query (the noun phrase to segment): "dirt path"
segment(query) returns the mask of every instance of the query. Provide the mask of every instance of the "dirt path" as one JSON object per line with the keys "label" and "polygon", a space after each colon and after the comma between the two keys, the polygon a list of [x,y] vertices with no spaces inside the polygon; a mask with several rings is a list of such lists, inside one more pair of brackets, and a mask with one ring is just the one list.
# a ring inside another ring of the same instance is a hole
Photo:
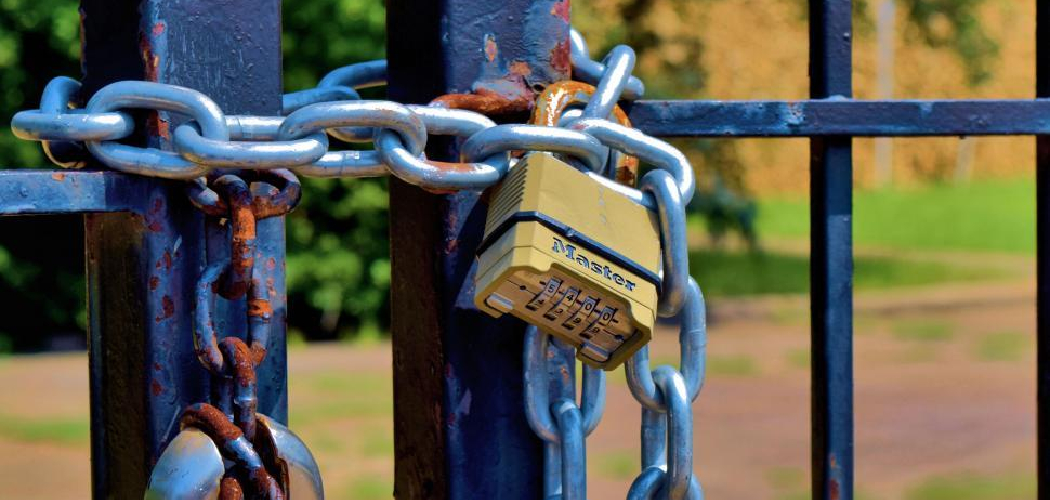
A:
{"label": "dirt path", "polygon": [[[1034,288],[1031,282],[942,288],[858,297],[855,335],[857,484],[863,499],[922,499],[916,489],[976,477],[998,492],[1019,485],[1018,496],[978,496],[974,499],[1025,498],[1034,473]],[[785,500],[803,498],[808,487],[809,435],[808,321],[804,297],[715,302],[710,329],[708,382],[696,404],[696,469],[710,499],[732,498]],[[329,498],[389,498],[392,456],[389,385],[389,346],[324,345],[293,349],[290,353],[292,424],[315,450],[324,471]],[[84,499],[89,485],[86,360],[83,355],[0,358],[0,379],[7,381],[0,395],[0,498]],[[590,498],[622,498],[637,470],[639,408],[627,391],[621,372],[610,375],[608,405],[603,422],[588,441]],[[653,359],[670,361],[676,355],[675,332],[664,330],[654,340]]]}

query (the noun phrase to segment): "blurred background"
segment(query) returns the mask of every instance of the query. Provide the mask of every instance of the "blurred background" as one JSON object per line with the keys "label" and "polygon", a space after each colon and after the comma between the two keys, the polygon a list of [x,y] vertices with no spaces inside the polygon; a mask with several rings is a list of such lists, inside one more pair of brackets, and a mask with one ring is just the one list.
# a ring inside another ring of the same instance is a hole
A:
{"label": "blurred background", "polygon": [[[1035,497],[1034,351],[1035,145],[1031,138],[855,139],[857,489],[861,499],[1003,500]],[[701,188],[689,209],[693,271],[710,303],[709,382],[695,406],[697,472],[710,498],[804,499],[809,495],[808,143],[804,140],[679,140],[694,163]],[[387,193],[385,180],[304,180],[303,204],[288,218],[289,357],[291,426],[314,449],[331,498],[390,498],[393,474],[388,289]],[[0,218],[0,303],[7,304],[0,336],[0,498],[78,498],[89,492],[89,451],[82,231],[80,217]],[[597,59],[614,44],[629,43],[640,56],[635,73],[646,81],[649,98],[732,99],[800,99],[808,96],[806,0],[578,0],[573,3],[573,24],[585,34]],[[1030,98],[1034,96],[1035,2],[1006,0],[855,0],[854,91],[858,98]],[[79,76],[79,21],[76,0],[0,0],[0,166],[47,166],[38,144],[16,140],[7,126],[14,111],[36,107],[45,82],[57,75]],[[312,87],[329,69],[384,56],[384,8],[379,0],[285,1],[283,33],[286,91]],[[605,420],[588,441],[591,497],[623,497],[638,466],[638,430],[639,412],[620,373],[613,373]],[[676,331],[666,326],[653,342],[659,363],[676,359]]]}

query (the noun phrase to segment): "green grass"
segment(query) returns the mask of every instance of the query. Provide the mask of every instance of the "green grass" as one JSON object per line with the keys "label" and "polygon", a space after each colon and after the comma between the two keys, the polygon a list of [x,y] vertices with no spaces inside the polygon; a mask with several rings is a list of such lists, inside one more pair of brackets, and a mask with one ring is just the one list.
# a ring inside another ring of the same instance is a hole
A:
{"label": "green grass", "polygon": [[344,488],[345,492],[337,498],[346,498],[356,500],[377,500],[381,499],[388,500],[393,497],[393,481],[387,478],[363,476],[354,479],[348,486]]}
{"label": "green grass", "polygon": [[757,364],[754,359],[745,355],[727,355],[721,356],[708,354],[706,368],[708,373],[712,375],[735,376],[739,377],[756,375],[759,372]]}
{"label": "green grass", "polygon": [[[809,258],[804,255],[768,252],[754,253],[711,250],[699,250],[690,253],[691,273],[697,280],[706,295],[714,297],[774,294],[797,294],[809,292]],[[883,289],[958,281],[976,281],[1003,277],[1003,271],[985,268],[961,267],[938,262],[909,260],[891,257],[858,256],[854,259],[855,275],[855,288],[859,290]]]}
{"label": "green grass", "polygon": [[305,375],[290,379],[290,393],[305,396],[290,407],[290,421],[293,426],[301,426],[328,420],[343,418],[351,414],[356,417],[369,416],[389,416],[393,413],[392,380],[387,375],[347,372],[323,372],[315,374]]}
{"label": "green grass", "polygon": [[986,361],[1016,361],[1021,359],[1030,347],[1034,346],[1033,336],[1019,332],[1006,331],[988,334],[980,339],[976,347],[976,352],[978,359]]}
{"label": "green grass", "polygon": [[901,340],[921,342],[937,342],[949,340],[954,336],[951,324],[940,321],[926,320],[904,320],[893,323],[893,332],[895,337]]}
{"label": "green grass", "polygon": [[90,424],[85,411],[84,417],[60,418],[27,418],[0,414],[0,436],[9,439],[26,442],[44,442],[65,445],[86,445],[90,439]]}
{"label": "green grass", "polygon": [[807,370],[811,368],[811,352],[807,349],[795,349],[787,352],[787,360],[790,366],[794,368]]}
{"label": "green grass", "polygon": [[393,458],[394,454],[394,440],[392,430],[385,428],[372,428],[366,430],[364,438],[360,449],[362,455],[368,457],[386,457]]}
{"label": "green grass", "polygon": [[602,476],[614,479],[625,480],[631,480],[637,475],[640,468],[640,460],[637,451],[607,451],[596,456],[592,454],[592,460],[596,459],[597,472]]}
{"label": "green grass", "polygon": [[928,479],[911,489],[906,496],[906,500],[1016,500],[1036,498],[1036,480],[1034,475],[1016,474],[997,476],[985,476],[964,474],[949,476],[940,476]]}
{"label": "green grass", "polygon": [[[910,189],[859,191],[854,194],[854,239],[856,244],[893,248],[924,250],[990,251],[1024,254],[1035,254],[1035,183],[1032,177],[1008,179],[980,180],[960,185],[949,184]],[[775,199],[759,200],[758,230],[760,237],[805,238],[809,232],[809,207],[805,197],[793,199]]]}

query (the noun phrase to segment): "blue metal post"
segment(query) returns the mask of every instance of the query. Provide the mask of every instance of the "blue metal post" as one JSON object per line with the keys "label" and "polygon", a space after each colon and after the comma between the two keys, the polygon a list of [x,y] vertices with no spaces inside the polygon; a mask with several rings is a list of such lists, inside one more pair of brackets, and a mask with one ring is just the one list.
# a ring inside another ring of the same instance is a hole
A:
{"label": "blue metal post", "polygon": [[[204,217],[187,202],[184,182],[149,179],[128,180],[110,173],[99,188],[106,207],[123,209],[126,201],[128,212],[89,214],[85,218],[89,298],[93,492],[95,498],[141,498],[152,466],[169,440],[178,432],[177,417],[186,405],[208,400],[210,375],[195,358],[191,322],[195,281],[208,258],[223,251],[206,245]],[[197,89],[212,97],[228,113],[278,114],[281,107],[280,21],[278,0],[239,0],[193,4],[171,0],[83,0],[82,5],[85,79],[82,100],[112,81],[131,79],[177,84]],[[270,340],[274,346],[260,370],[260,411],[286,422],[283,277],[283,219],[261,224],[258,231],[263,264],[273,257],[275,266],[268,270],[278,292],[273,305],[276,313]],[[178,116],[141,113],[147,127],[135,138],[138,143],[167,147]],[[245,316],[217,318],[229,326],[223,333],[238,333]]]}
{"label": "blue metal post", "polygon": [[[812,491],[814,499],[848,500],[853,498],[853,381],[852,358],[852,150],[850,137],[834,136],[813,139],[811,143],[811,296],[812,344]],[[851,28],[851,0],[810,0],[810,64],[811,98],[852,97]]]}
{"label": "blue metal post", "polygon": [[[524,415],[522,368],[524,324],[509,317],[496,321],[475,310],[472,304],[475,250],[481,239],[486,210],[477,193],[464,192],[446,196],[430,194],[392,178],[391,185],[392,325],[394,360],[395,434],[395,496],[399,498],[478,498],[533,499],[542,497],[542,444],[529,427]],[[388,3],[389,96],[396,101],[424,103],[444,93],[466,93],[481,85],[504,95],[530,95],[535,87],[568,78],[568,0],[445,0],[393,0]],[[432,158],[452,159],[455,145],[434,140],[427,149]],[[519,122],[528,116],[504,116]]]}

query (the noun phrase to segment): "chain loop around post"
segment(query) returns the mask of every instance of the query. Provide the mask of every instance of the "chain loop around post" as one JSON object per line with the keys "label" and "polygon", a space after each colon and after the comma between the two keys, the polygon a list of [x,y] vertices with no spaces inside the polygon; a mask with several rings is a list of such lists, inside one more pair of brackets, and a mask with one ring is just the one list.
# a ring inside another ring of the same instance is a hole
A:
{"label": "chain loop around post", "polygon": [[[124,81],[110,84],[98,91],[88,103],[87,110],[91,113],[109,112],[131,108],[140,108],[184,114],[197,122],[204,137],[216,140],[229,141],[229,134],[222,111],[210,98],[195,90],[177,86],[150,82]],[[192,179],[207,173],[207,167],[185,160],[177,153],[151,148],[142,148],[124,145],[113,141],[101,141],[94,140],[86,142],[88,149],[100,160],[112,168],[130,173],[176,179]]]}

